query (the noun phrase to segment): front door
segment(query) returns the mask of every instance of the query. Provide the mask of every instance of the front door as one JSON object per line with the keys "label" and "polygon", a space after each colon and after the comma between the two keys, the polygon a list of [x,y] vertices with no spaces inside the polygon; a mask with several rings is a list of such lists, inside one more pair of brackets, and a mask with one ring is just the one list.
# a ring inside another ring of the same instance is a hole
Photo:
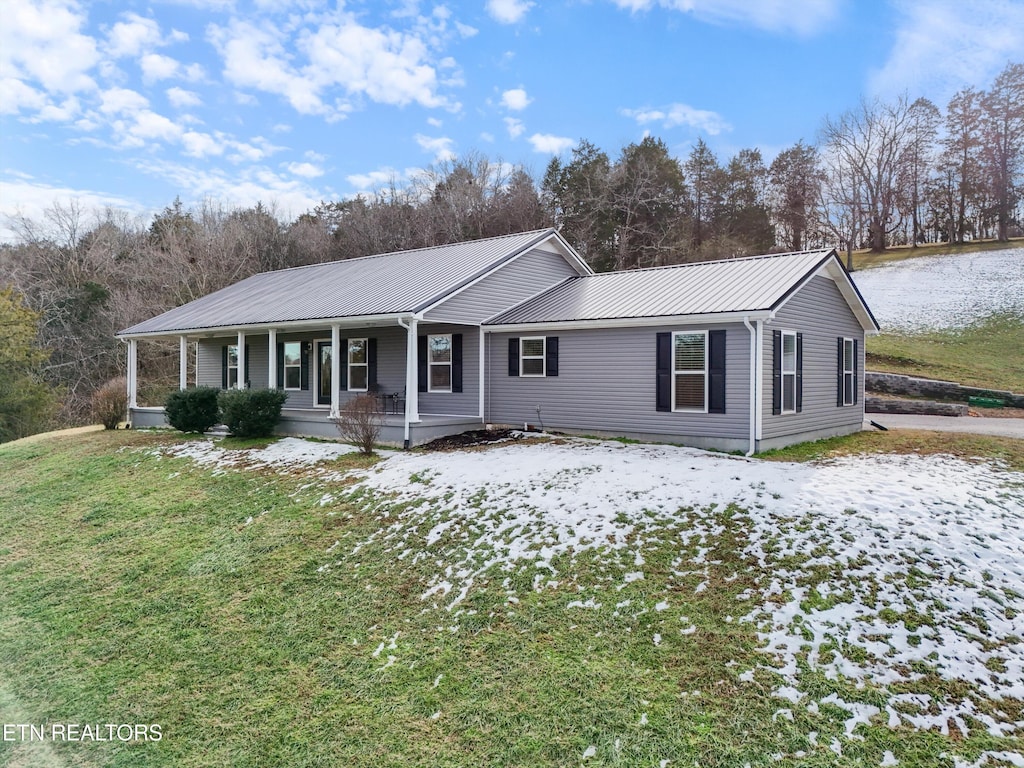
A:
{"label": "front door", "polygon": [[316,399],[318,405],[331,405],[332,373],[332,346],[331,341],[316,341],[317,366]]}

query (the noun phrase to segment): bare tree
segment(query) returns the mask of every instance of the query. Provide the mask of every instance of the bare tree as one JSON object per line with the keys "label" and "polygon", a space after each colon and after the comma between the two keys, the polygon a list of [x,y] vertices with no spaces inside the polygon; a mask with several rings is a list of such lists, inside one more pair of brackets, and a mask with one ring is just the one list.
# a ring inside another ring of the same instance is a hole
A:
{"label": "bare tree", "polygon": [[997,239],[1007,242],[1012,215],[1017,199],[1017,179],[1021,176],[1024,163],[1024,63],[1008,64],[997,77],[990,90],[982,96],[982,137],[985,158],[993,193],[997,218]]}
{"label": "bare tree", "polygon": [[946,135],[943,141],[944,150],[940,163],[955,182],[955,194],[952,214],[950,240],[959,243],[965,242],[972,207],[980,196],[983,184],[981,172],[981,145],[980,94],[975,88],[965,88],[954,95],[948,105],[946,117]]}
{"label": "bare tree", "polygon": [[826,118],[822,130],[822,143],[825,153],[830,156],[829,165],[846,176],[836,185],[850,190],[840,204],[859,206],[859,211],[850,211],[850,218],[863,218],[872,252],[882,252],[887,247],[887,235],[899,227],[898,179],[910,139],[911,119],[906,97],[902,96],[893,105],[876,101],[863,101],[856,109],[843,113],[838,119]]}
{"label": "bare tree", "polygon": [[809,219],[814,206],[819,197],[823,180],[816,149],[800,141],[793,146],[780,153],[770,167],[770,185],[774,217],[785,239],[786,246],[795,252],[805,248],[805,236],[809,226]]}

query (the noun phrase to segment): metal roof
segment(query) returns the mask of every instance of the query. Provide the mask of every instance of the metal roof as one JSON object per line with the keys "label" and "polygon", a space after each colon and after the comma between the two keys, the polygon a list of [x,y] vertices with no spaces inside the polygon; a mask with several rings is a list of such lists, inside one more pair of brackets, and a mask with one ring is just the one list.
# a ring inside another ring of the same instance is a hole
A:
{"label": "metal roof", "polygon": [[805,281],[827,265],[843,292],[866,329],[878,326],[833,250],[817,250],[605,273],[569,278],[551,289],[489,319],[486,326],[572,322],[768,311],[776,309]]}
{"label": "metal roof", "polygon": [[[301,321],[416,312],[442,299],[503,263],[553,237],[558,239],[570,256],[576,255],[553,228],[453,244],[364,257],[258,274],[121,331],[118,336],[150,335]],[[579,269],[588,269],[581,260]]]}

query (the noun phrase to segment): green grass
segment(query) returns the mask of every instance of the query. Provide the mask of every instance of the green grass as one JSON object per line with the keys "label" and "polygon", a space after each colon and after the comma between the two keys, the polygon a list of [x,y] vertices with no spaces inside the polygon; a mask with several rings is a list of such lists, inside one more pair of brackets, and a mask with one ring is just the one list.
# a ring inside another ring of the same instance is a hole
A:
{"label": "green grass", "polygon": [[[865,250],[853,251],[854,269],[868,269],[885,263],[929,256],[962,253],[973,253],[1024,247],[1024,238],[1016,238],[1004,243],[993,240],[981,240],[969,242],[962,245],[947,243],[933,243],[920,245],[916,248],[905,246],[892,247],[878,254]],[[839,254],[845,265],[846,261],[846,253],[842,251]]]}
{"label": "green grass", "polygon": [[[153,454],[152,449],[179,437],[109,431],[0,447],[0,719],[8,723],[157,723],[163,728],[159,743],[0,743],[0,765],[149,766],[578,766],[589,746],[596,751],[586,766],[681,766],[810,766],[879,765],[884,750],[893,750],[905,768],[952,764],[942,753],[971,754],[1007,746],[978,728],[966,742],[878,723],[858,729],[865,741],[844,741],[841,759],[827,748],[849,714],[826,706],[815,714],[793,705],[793,721],[775,714],[790,704],[770,695],[778,680],[762,669],[751,683],[740,683],[738,674],[766,663],[753,626],[733,620],[749,609],[737,596],[751,585],[752,563],[741,554],[749,521],[741,508],[711,512],[719,529],[699,573],[687,562],[698,550],[685,514],[662,521],[666,532],[644,546],[644,580],[624,582],[635,563],[591,550],[557,566],[559,585],[533,591],[534,566],[484,574],[464,604],[452,612],[420,598],[436,565],[428,559],[397,561],[372,534],[384,524],[361,497],[320,506],[314,476],[251,470],[221,473]],[[871,697],[842,682],[820,679],[814,693]],[[437,542],[437,559],[463,545],[453,536]],[[369,465],[363,458],[340,459],[337,469]],[[592,599],[600,608],[568,608],[570,601]],[[808,743],[808,732],[818,731],[818,746]],[[371,541],[356,553],[350,542]],[[508,601],[508,584],[520,601]]]}
{"label": "green grass", "polygon": [[1001,314],[988,317],[962,329],[934,331],[908,334],[884,333],[867,339],[866,364],[869,370],[903,374],[958,382],[962,384],[1024,393],[1024,316]]}

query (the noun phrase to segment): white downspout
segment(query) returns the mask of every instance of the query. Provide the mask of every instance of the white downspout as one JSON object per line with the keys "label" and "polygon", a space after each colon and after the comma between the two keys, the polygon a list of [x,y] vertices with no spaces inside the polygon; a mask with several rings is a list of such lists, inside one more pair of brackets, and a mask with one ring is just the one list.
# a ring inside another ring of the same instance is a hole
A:
{"label": "white downspout", "polygon": [[478,365],[479,408],[479,415],[482,422],[485,418],[485,385],[486,381],[485,372],[485,339],[484,330],[482,326],[478,328],[479,340]]}
{"label": "white downspout", "polygon": [[274,390],[277,389],[277,368],[278,364],[277,355],[277,329],[268,329],[268,389]]}
{"label": "white downspout", "polygon": [[[331,324],[331,381],[330,404],[330,418],[334,419],[340,416],[340,381],[341,369],[340,324]],[[347,358],[348,352],[347,348],[344,352]]]}
{"label": "white downspout", "polygon": [[237,375],[236,388],[241,390],[246,388],[246,383],[244,374],[245,370],[246,357],[245,352],[245,332],[239,331],[237,335],[237,362],[238,366]]}
{"label": "white downspout", "polygon": [[759,365],[760,359],[758,353],[758,328],[750,324],[749,318],[745,316],[742,321],[750,334],[750,358],[749,363],[750,377],[749,388],[750,404],[749,427],[749,448],[745,455],[749,457],[756,452],[757,439],[757,417],[759,410],[759,378],[760,370]]}

